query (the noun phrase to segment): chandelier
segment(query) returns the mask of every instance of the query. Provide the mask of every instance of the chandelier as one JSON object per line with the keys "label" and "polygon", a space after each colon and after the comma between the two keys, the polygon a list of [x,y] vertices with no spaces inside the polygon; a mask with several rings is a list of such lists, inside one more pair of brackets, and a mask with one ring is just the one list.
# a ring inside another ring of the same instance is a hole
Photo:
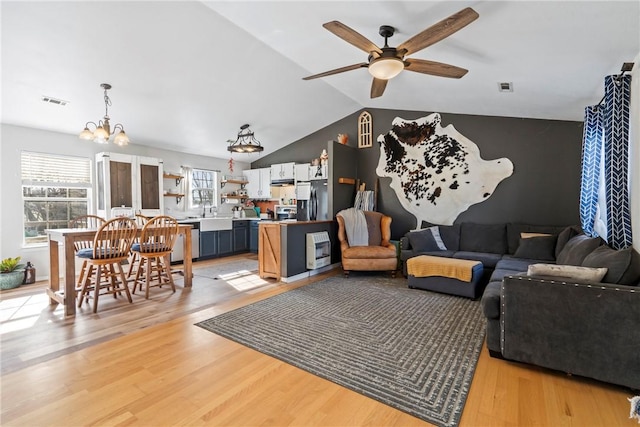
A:
{"label": "chandelier", "polygon": [[[129,144],[129,139],[124,130],[123,125],[118,123],[111,129],[109,120],[108,107],[111,106],[111,101],[107,93],[107,91],[113,87],[107,83],[103,83],[99,86],[104,89],[105,114],[102,120],[98,121],[98,125],[94,122],[90,121],[86,123],[84,130],[80,133],[79,138],[85,140],[90,140],[100,144],[108,144],[110,137],[118,130],[119,130],[114,139],[114,144],[121,146],[125,146]],[[88,126],[92,124],[95,130],[91,131]]]}
{"label": "chandelier", "polygon": [[249,124],[245,124],[241,126],[241,127],[236,140],[228,140],[227,142],[229,143],[228,150],[233,153],[246,153],[261,152],[265,149],[261,144],[255,137],[253,132],[249,128]]}

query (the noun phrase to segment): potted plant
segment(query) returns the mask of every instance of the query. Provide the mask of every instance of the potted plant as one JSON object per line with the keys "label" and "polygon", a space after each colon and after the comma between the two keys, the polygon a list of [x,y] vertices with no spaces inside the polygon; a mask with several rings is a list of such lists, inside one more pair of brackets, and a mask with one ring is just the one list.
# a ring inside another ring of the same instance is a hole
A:
{"label": "potted plant", "polygon": [[15,258],[6,258],[0,262],[0,289],[2,290],[15,288],[21,285],[24,279],[24,264],[19,264],[21,257],[17,257]]}

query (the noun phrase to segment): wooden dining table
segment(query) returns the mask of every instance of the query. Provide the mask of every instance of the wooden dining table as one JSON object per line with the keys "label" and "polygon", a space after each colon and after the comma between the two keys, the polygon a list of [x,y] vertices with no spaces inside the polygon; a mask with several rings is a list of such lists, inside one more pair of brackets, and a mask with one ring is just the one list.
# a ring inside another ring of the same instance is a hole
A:
{"label": "wooden dining table", "polygon": [[[75,316],[76,310],[76,281],[75,252],[74,243],[78,241],[93,241],[97,229],[79,228],[62,228],[60,229],[48,229],[44,231],[48,234],[49,248],[49,264],[50,268],[49,281],[49,286],[46,290],[52,305],[63,304],[65,317]],[[183,244],[184,259],[183,263],[184,287],[191,287],[193,275],[192,270],[192,253],[191,249],[192,241],[191,234],[192,224],[180,224],[178,233],[184,235]],[[63,268],[64,272],[64,288],[60,290],[60,274],[59,249],[60,242],[64,244]],[[138,228],[136,236],[140,237],[142,228]]]}

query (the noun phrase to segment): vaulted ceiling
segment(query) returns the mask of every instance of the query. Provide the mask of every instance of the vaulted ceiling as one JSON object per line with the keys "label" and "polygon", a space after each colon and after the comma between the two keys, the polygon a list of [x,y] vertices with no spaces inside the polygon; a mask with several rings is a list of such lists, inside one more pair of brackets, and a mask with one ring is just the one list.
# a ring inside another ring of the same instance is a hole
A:
{"label": "vaulted ceiling", "polygon": [[[251,1],[29,2],[1,1],[2,88],[2,122],[77,135],[88,121],[97,121],[105,114],[101,82],[111,83],[111,123],[123,123],[132,143],[226,158],[227,139],[234,139],[242,124],[249,123],[268,154],[361,108],[378,108],[582,121],[583,107],[600,101],[604,75],[618,73],[623,62],[632,62],[640,52],[640,1],[545,1],[373,1]],[[468,69],[470,73],[458,80],[405,72],[390,81],[382,98],[370,99],[371,77],[365,68],[305,82],[302,77],[367,60],[366,54],[322,28],[323,23],[338,19],[380,46],[385,42],[377,33],[381,25],[393,25],[397,33],[388,41],[392,47],[465,7],[473,7],[480,15],[477,20],[451,36],[411,56],[447,63]],[[66,107],[41,101],[43,95],[68,101]],[[513,82],[513,92],[498,92],[498,82]],[[252,162],[258,155],[234,155]]]}

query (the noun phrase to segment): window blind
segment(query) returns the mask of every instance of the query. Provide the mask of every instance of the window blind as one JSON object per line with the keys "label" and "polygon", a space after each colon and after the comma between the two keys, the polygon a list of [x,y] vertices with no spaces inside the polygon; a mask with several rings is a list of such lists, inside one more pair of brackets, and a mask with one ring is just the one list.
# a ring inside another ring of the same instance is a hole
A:
{"label": "window blind", "polygon": [[91,187],[91,160],[87,158],[66,156],[61,156],[49,154],[29,152],[21,152],[21,176],[23,185],[58,185],[62,186],[72,184],[79,187]]}

